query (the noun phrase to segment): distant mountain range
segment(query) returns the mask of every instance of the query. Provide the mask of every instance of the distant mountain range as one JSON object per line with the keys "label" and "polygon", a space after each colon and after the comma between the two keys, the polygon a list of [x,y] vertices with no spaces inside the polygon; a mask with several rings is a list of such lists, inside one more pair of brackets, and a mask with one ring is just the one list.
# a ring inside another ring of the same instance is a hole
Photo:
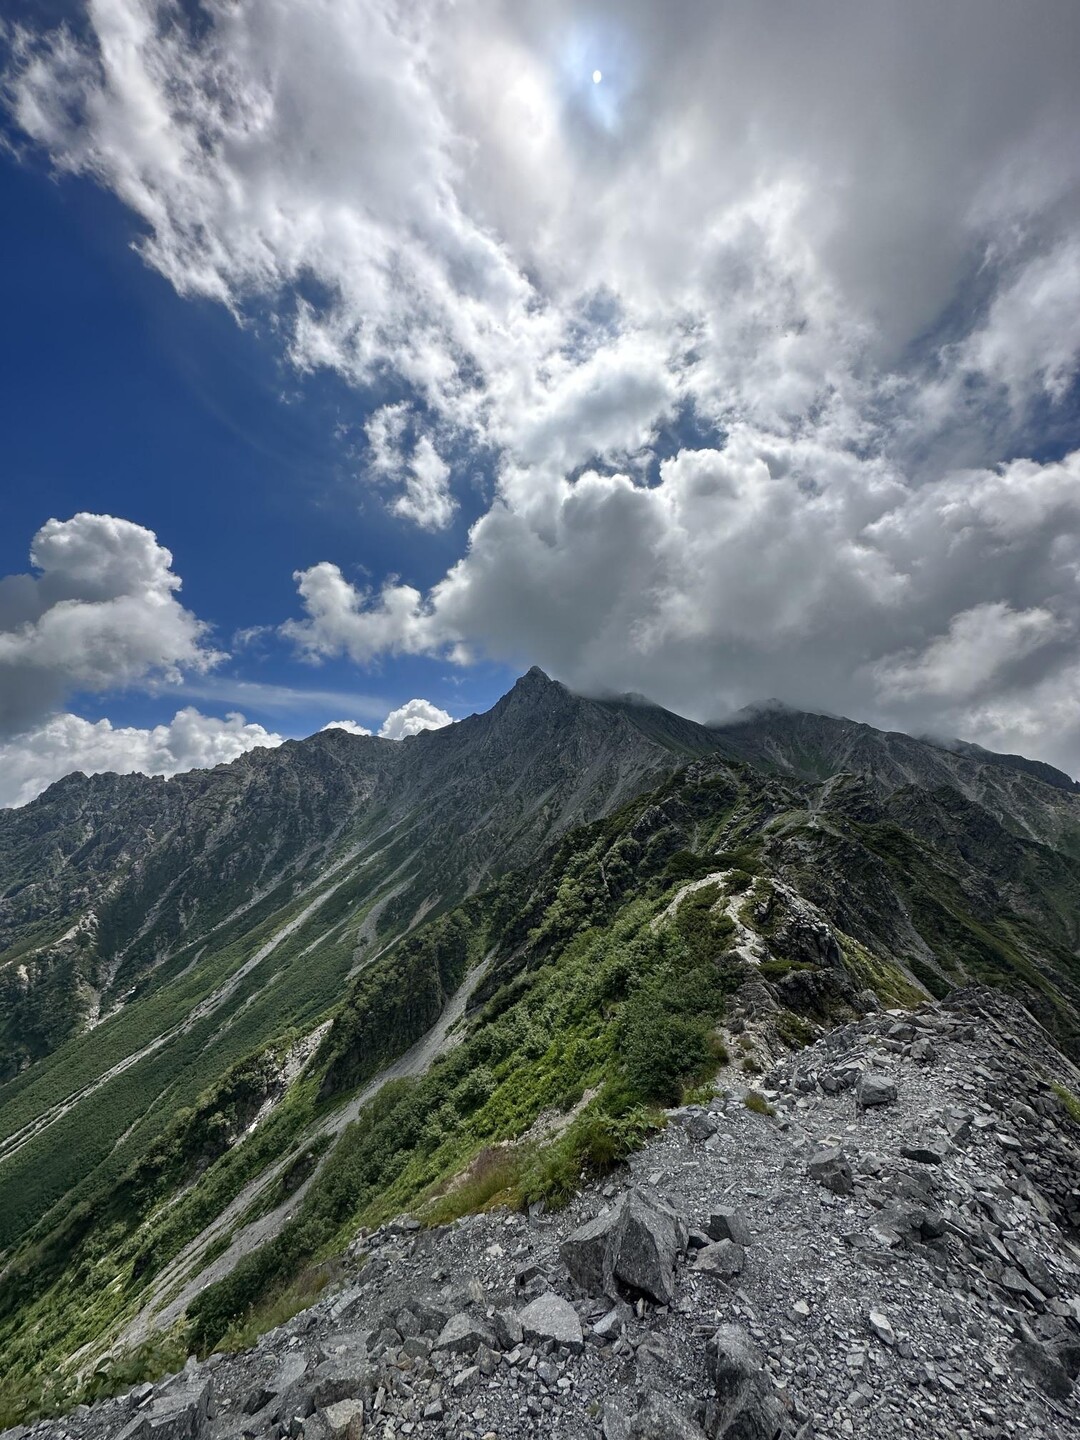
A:
{"label": "distant mountain range", "polygon": [[[110,1344],[189,1324],[210,1342],[288,1279],[299,1260],[325,1255],[361,1216],[430,1196],[486,1142],[516,1138],[565,1090],[598,1097],[606,1125],[691,1079],[709,1048],[750,1036],[742,1060],[762,1063],[868,1003],[903,1003],[979,979],[1015,992],[1071,1054],[1080,1051],[1080,786],[1042,763],[880,731],[848,720],[765,706],[713,727],[693,723],[639,698],[583,699],[533,668],[490,712],[398,742],[333,730],[174,779],[71,774],[24,808],[0,812],[0,1339],[9,1359],[0,1415],[20,1415],[44,1372],[72,1377]],[[330,1183],[365,1124],[386,1075],[419,1100],[443,1076],[415,1127],[397,1121],[394,1167],[351,1171],[349,1200]],[[654,1080],[634,1071],[635,1026],[669,1025],[643,1044]],[[644,1020],[633,1007],[658,986]]]}

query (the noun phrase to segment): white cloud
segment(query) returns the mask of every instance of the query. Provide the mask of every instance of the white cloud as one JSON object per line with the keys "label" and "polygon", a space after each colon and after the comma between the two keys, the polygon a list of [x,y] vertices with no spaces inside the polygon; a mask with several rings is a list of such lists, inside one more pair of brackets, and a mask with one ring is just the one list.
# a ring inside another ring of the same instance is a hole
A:
{"label": "white cloud", "polygon": [[182,582],[171,570],[172,556],[149,529],[113,516],[81,513],[66,521],[50,520],[36,534],[29,554],[37,575],[13,575],[0,580],[0,735],[28,727],[76,690],[101,692],[153,679],[179,681],[182,670],[205,671],[223,658],[206,644],[206,627],[174,598]]}
{"label": "white cloud", "polygon": [[[600,4],[357,0],[243,0],[204,7],[197,30],[159,0],[92,0],[88,35],[17,33],[6,89],[16,121],[61,170],[92,176],[120,196],[142,223],[142,254],[183,293],[270,308],[298,368],[326,367],[393,398],[368,420],[369,476],[401,518],[435,531],[451,523],[459,455],[494,456],[496,494],[443,578],[425,589],[393,575],[358,590],[337,556],[297,572],[303,615],[282,628],[306,657],[425,654],[535,661],[579,687],[638,689],[699,716],[763,695],[910,724],[967,726],[974,739],[1022,734],[1031,747],[1080,758],[1077,721],[1039,723],[1029,697],[1047,696],[1047,715],[1067,715],[1080,621],[1077,433],[1070,400],[1080,353],[1080,92],[1074,82],[1080,11],[1072,0],[1017,7],[901,0],[785,7],[782,21],[753,1]],[[1066,438],[1034,448],[1032,426]],[[1018,459],[1074,449],[1063,461]]]}
{"label": "white cloud", "polygon": [[388,580],[378,596],[359,591],[345,579],[339,567],[326,561],[294,574],[307,616],[306,620],[285,622],[280,631],[311,659],[342,653],[363,664],[381,653],[424,653],[432,648],[432,620],[423,603],[419,590]]}
{"label": "white cloud", "polygon": [[356,736],[371,736],[373,732],[367,728],[350,719],[342,719],[329,722],[320,728],[324,731],[339,729]]}
{"label": "white cloud", "polygon": [[417,734],[425,730],[440,729],[454,722],[449,714],[426,699],[414,698],[388,714],[379,731],[381,737],[396,740],[400,740]]}
{"label": "white cloud", "polygon": [[393,512],[416,523],[421,528],[434,531],[447,528],[458,505],[450,490],[450,467],[439,454],[431,437],[422,433],[412,440],[416,425],[407,403],[380,406],[369,418],[365,427],[369,448],[370,470],[376,480],[397,485],[400,492],[390,506]]}
{"label": "white cloud", "polygon": [[1051,612],[1038,608],[1018,613],[1002,602],[986,602],[953,617],[947,633],[933,638],[922,651],[882,658],[873,668],[883,699],[942,698],[949,701],[969,701],[984,693],[1006,668],[1022,660],[1062,633],[1062,626]]}
{"label": "white cloud", "polygon": [[231,761],[254,747],[280,745],[283,738],[234,712],[223,719],[207,716],[190,707],[179,710],[171,722],[150,728],[116,727],[107,718],[93,723],[69,713],[58,714],[32,729],[0,745],[0,807],[26,804],[56,779],[74,771],[132,773],[168,776],[195,768],[206,768]]}

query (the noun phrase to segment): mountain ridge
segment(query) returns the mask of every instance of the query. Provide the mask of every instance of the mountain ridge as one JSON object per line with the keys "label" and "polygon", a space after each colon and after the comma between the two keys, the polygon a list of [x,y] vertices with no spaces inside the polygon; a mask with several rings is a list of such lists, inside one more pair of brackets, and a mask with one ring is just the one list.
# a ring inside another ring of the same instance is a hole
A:
{"label": "mountain ridge", "polygon": [[439,1207],[480,1152],[518,1144],[548,1110],[572,1116],[507,1187],[517,1196],[560,1196],[595,1153],[621,1153],[648,1132],[652,1104],[708,1077],[722,1059],[749,1075],[872,1005],[907,1006],[980,980],[1018,996],[1068,1056],[1080,1056],[1080,799],[1032,774],[850,723],[776,711],[757,725],[712,730],[635,699],[587,699],[533,670],[488,712],[400,743],[332,731],[177,778],[67,777],[29,806],[0,815],[0,1059],[0,1328],[14,1387],[44,1385],[43,1370],[175,1329],[212,1345],[392,1207]]}

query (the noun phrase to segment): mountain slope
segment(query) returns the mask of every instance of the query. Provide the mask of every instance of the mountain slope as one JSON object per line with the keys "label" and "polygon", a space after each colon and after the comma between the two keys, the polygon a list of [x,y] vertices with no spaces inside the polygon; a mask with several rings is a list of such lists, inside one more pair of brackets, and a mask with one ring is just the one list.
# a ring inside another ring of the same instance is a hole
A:
{"label": "mountain slope", "polygon": [[718,752],[751,765],[808,780],[822,780],[843,772],[865,775],[883,795],[908,785],[954,788],[995,815],[1006,827],[1080,857],[1080,785],[1054,767],[1018,756],[996,754],[962,741],[949,746],[897,732],[884,732],[846,718],[795,711],[775,704],[748,710],[712,728]]}
{"label": "mountain slope", "polygon": [[[651,1107],[710,1074],[725,1056],[746,1075],[870,1004],[907,1004],[979,979],[1016,993],[1071,1056],[1080,1053],[1080,863],[1068,846],[1038,837],[1075,822],[1077,797],[1020,770],[947,754],[964,784],[945,784],[934,746],[871,732],[846,749],[814,716],[794,734],[754,736],[712,732],[643,702],[583,700],[532,671],[490,713],[398,745],[331,732],[176,782],[72,778],[0,823],[14,973],[45,926],[83,926],[86,969],[108,1015],[0,1085],[0,1344],[8,1363],[7,1414],[21,1413],[49,1376],[167,1327],[204,1348],[258,1320],[279,1293],[345,1246],[358,1228],[411,1206],[433,1219],[492,1197],[560,1199],[588,1167],[624,1153],[656,1123]],[[791,774],[814,747],[826,778]],[[1022,823],[1001,811],[1014,788]]]}

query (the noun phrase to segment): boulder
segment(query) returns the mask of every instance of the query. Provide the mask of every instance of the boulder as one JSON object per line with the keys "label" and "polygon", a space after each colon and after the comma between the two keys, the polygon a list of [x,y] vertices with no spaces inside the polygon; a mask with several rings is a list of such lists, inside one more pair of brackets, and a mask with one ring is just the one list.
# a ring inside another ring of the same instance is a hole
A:
{"label": "boulder", "polygon": [[334,1440],[359,1440],[363,1433],[364,1425],[364,1410],[363,1401],[356,1399],[346,1399],[323,1408],[322,1415]]}
{"label": "boulder", "polygon": [[849,1195],[854,1193],[854,1180],[850,1164],[839,1147],[823,1147],[812,1155],[807,1166],[807,1173],[810,1178],[836,1195]]}
{"label": "boulder", "polygon": [[1012,1351],[1012,1358],[1024,1368],[1043,1392],[1054,1400],[1068,1400],[1073,1393],[1074,1380],[1052,1347],[1039,1340],[1027,1330],[1025,1335]]}
{"label": "boulder", "polygon": [[630,1440],[706,1440],[705,1434],[698,1425],[688,1418],[670,1402],[660,1395],[654,1393],[648,1397],[631,1422],[629,1429]]}
{"label": "boulder", "polygon": [[706,1229],[709,1236],[714,1241],[730,1240],[741,1246],[749,1246],[752,1242],[752,1232],[744,1215],[734,1207],[721,1206],[713,1208]]}
{"label": "boulder", "polygon": [[361,1398],[371,1388],[371,1371],[366,1351],[357,1348],[343,1351],[326,1360],[315,1369],[312,1378],[312,1397],[317,1407],[324,1408],[340,1401]]}
{"label": "boulder", "polygon": [[926,1140],[916,1139],[909,1142],[901,1144],[899,1148],[902,1157],[917,1163],[932,1165],[942,1164],[947,1154],[947,1146],[939,1140]]}
{"label": "boulder", "polygon": [[864,1108],[880,1106],[894,1102],[898,1094],[895,1082],[889,1076],[867,1071],[861,1076],[856,1087],[856,1097],[859,1105]]}
{"label": "boulder", "polygon": [[625,1227],[625,1208],[622,1203],[617,1207],[597,1216],[573,1232],[560,1246],[560,1256],[574,1282],[586,1293],[592,1295],[615,1295],[614,1274],[617,1256]]}
{"label": "boulder", "polygon": [[550,1341],[559,1347],[575,1353],[583,1351],[583,1338],[580,1322],[576,1312],[568,1302],[554,1292],[549,1291],[536,1298],[520,1312],[519,1318],[525,1340],[535,1343]]}
{"label": "boulder", "polygon": [[674,1271],[677,1258],[687,1245],[687,1229],[680,1217],[666,1205],[647,1199],[638,1192],[629,1192],[622,1205],[623,1225],[614,1267],[615,1278],[627,1287],[661,1304],[668,1304],[674,1299]]}
{"label": "boulder", "polygon": [[783,1406],[776,1396],[761,1357],[743,1327],[729,1324],[721,1327],[706,1344],[706,1370],[714,1392],[706,1406],[705,1429],[709,1440],[776,1440],[785,1426],[786,1414]]}
{"label": "boulder", "polygon": [[495,1311],[492,1317],[492,1329],[499,1346],[505,1350],[511,1350],[521,1343],[523,1338],[523,1332],[520,1320],[516,1312],[510,1309],[501,1309]]}
{"label": "boulder", "polygon": [[212,1383],[208,1378],[200,1379],[184,1375],[175,1386],[156,1396],[145,1415],[147,1423],[146,1435],[154,1440],[196,1440],[207,1432],[212,1406]]}
{"label": "boulder", "polygon": [[463,1311],[449,1317],[434,1345],[434,1349],[473,1356],[481,1344],[495,1349],[497,1342],[491,1330],[479,1319]]}
{"label": "boulder", "polygon": [[709,1245],[697,1251],[695,1268],[700,1271],[726,1277],[731,1277],[740,1274],[745,1265],[745,1252],[743,1246],[729,1239],[725,1239]]}

